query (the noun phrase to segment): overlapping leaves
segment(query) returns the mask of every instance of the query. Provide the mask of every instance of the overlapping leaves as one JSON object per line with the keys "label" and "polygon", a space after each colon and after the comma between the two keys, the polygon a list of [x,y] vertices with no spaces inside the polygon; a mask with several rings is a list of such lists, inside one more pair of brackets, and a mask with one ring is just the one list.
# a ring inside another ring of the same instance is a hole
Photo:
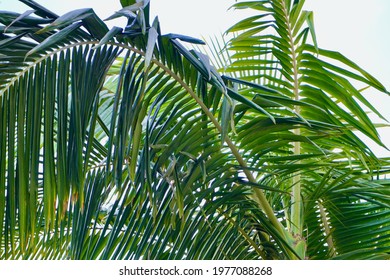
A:
{"label": "overlapping leaves", "polygon": [[[21,14],[0,12],[0,108],[0,208],[1,258],[60,259],[270,259],[297,258],[384,258],[388,252],[388,231],[389,183],[382,177],[389,172],[387,161],[376,158],[353,131],[359,131],[380,144],[375,127],[365,113],[366,108],[380,115],[356,88],[355,82],[383,91],[383,86],[365,71],[338,53],[320,49],[316,44],[312,13],[302,10],[304,1],[239,1],[234,8],[252,8],[261,13],[236,24],[231,30],[239,34],[230,43],[222,77],[212,65],[208,57],[197,50],[188,50],[186,43],[203,44],[201,40],[177,34],[161,34],[159,22],[149,20],[149,1],[121,1],[124,7],[110,18],[127,17],[127,26],[110,28],[90,9],[81,9],[59,16],[30,0],[21,0],[33,10]],[[302,185],[301,218],[305,237],[293,234],[290,229],[294,226],[290,191],[297,182]],[[362,244],[357,251],[353,244]]]}
{"label": "overlapping leaves", "polygon": [[[257,172],[261,183],[293,193],[293,198],[272,192],[267,193],[275,208],[286,213],[286,223],[294,231],[294,227],[301,227],[302,238],[307,239],[307,253],[309,258],[330,258],[334,257],[365,258],[384,257],[383,253],[388,251],[388,230],[386,217],[389,207],[387,180],[375,180],[374,174],[386,172],[387,161],[378,159],[358,136],[356,132],[366,135],[378,144],[382,145],[375,127],[366,112],[370,111],[383,119],[381,115],[365,98],[360,88],[375,90],[379,93],[388,93],[381,83],[357,65],[339,53],[322,49],[317,45],[312,12],[303,10],[304,1],[240,1],[232,6],[237,9],[250,9],[256,14],[241,21],[228,30],[235,34],[220,55],[225,57],[224,61],[219,60],[220,68],[229,76],[231,81],[241,87],[240,93],[266,110],[268,114],[260,114],[243,106],[236,106],[235,128],[240,148],[245,151],[246,159]],[[378,232],[374,240],[367,228],[377,226]],[[347,223],[354,223],[353,230],[349,230]],[[301,204],[298,211],[293,211],[296,204]],[[295,194],[302,198],[296,200]]]}
{"label": "overlapping leaves", "polygon": [[267,235],[278,234],[250,196],[252,187],[243,175],[243,167],[222,143],[219,126],[212,113],[221,106],[221,97],[226,94],[226,85],[201,52],[187,50],[181,42],[202,43],[200,40],[175,34],[161,35],[158,20],[149,25],[147,2],[125,7],[113,16],[119,15],[128,17],[128,26],[109,30],[91,9],[76,10],[59,17],[33,1],[25,1],[34,11],[21,14],[3,12],[0,16],[2,27],[0,49],[2,74],[0,78],[1,118],[0,166],[1,200],[1,258],[62,259],[186,259],[237,259],[280,258],[288,246],[285,241],[271,243],[259,235],[262,231]]}

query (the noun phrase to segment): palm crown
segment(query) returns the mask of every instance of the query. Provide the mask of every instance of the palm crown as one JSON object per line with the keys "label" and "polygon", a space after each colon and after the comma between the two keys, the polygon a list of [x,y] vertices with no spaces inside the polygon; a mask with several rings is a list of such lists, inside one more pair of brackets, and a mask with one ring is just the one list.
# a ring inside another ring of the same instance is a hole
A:
{"label": "palm crown", "polygon": [[239,1],[233,7],[237,9],[253,9],[256,14],[239,22],[227,31],[233,34],[222,48],[214,41],[214,59],[210,59],[200,48],[191,46],[204,44],[201,40],[178,34],[161,34],[160,23],[149,19],[150,1],[120,1],[124,7],[110,18],[125,16],[129,20],[125,28],[109,27],[90,9],[81,9],[59,16],[31,0],[19,0],[34,10],[23,14],[0,12],[0,115],[0,208],[1,258],[52,259],[259,259],[389,258],[389,181],[384,177],[389,171],[389,160],[377,158],[355,132],[362,133],[382,146],[375,126],[366,113],[366,109],[381,117],[380,113],[366,100],[360,88],[372,87],[379,92],[388,93],[381,83],[354,63],[337,52],[321,49],[316,42],[312,13],[303,10],[304,1]]}

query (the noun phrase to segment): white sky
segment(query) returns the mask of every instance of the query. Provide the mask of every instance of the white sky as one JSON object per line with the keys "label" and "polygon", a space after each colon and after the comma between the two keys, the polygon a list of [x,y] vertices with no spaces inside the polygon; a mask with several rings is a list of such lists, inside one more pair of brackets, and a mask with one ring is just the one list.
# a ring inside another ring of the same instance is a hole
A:
{"label": "white sky", "polygon": [[[339,51],[354,61],[377,78],[390,90],[390,0],[306,0],[305,9],[314,11],[315,26],[319,45],[323,48]],[[242,11],[232,11],[227,9],[236,1],[232,0],[151,0],[152,17],[158,14],[163,33],[176,33],[198,37],[208,37],[220,34],[245,15]],[[92,7],[100,17],[105,18],[121,8],[119,0],[34,0],[60,15],[70,10],[85,7]],[[390,96],[381,95],[371,92],[367,92],[368,98],[390,122]],[[0,10],[10,10],[22,12],[29,8],[17,0],[0,0]],[[390,128],[379,129],[383,142],[390,147]],[[373,146],[373,150],[380,156],[390,156],[390,152]],[[117,22],[113,24],[121,24]]]}

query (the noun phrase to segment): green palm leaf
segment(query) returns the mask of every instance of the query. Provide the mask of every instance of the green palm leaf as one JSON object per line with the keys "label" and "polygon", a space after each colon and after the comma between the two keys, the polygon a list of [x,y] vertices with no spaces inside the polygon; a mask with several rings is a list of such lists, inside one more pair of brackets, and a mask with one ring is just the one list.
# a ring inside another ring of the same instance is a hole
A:
{"label": "green palm leaf", "polygon": [[[221,69],[235,77],[232,81],[240,86],[240,94],[254,101],[258,101],[268,113],[262,114],[241,106],[236,107],[237,118],[235,123],[238,134],[234,140],[240,143],[240,148],[246,152],[246,161],[251,163],[251,167],[258,170],[258,177],[263,184],[276,186],[284,191],[291,191],[292,197],[278,198],[280,205],[274,207],[291,214],[286,216],[287,226],[300,241],[308,234],[308,254],[322,258],[328,258],[342,253],[332,239],[333,225],[326,225],[323,221],[337,214],[325,212],[322,202],[331,203],[341,192],[330,199],[325,189],[329,188],[329,177],[321,177],[335,168],[342,178],[352,180],[358,179],[363,181],[356,185],[355,195],[360,198],[350,204],[360,203],[369,216],[371,204],[378,203],[379,193],[387,192],[387,186],[375,184],[368,175],[380,169],[381,163],[355,132],[361,132],[382,146],[375,126],[365,112],[369,110],[383,119],[381,115],[365,98],[356,86],[371,87],[379,91],[387,93],[383,85],[353,62],[336,52],[320,49],[317,45],[311,13],[303,10],[304,1],[241,1],[232,6],[238,9],[253,9],[259,14],[241,21],[227,31],[236,33],[227,44],[225,55],[229,57],[229,65],[220,65]],[[373,186],[368,197],[364,195],[360,183]],[[333,229],[343,235],[349,234],[339,224]],[[314,187],[318,197],[307,197],[308,191]],[[384,197],[385,204],[381,203],[380,210],[387,212],[388,200]],[[275,116],[276,125],[266,120],[268,114]],[[348,191],[349,184],[341,184],[342,191]],[[268,192],[269,200],[275,199],[276,193]],[[365,227],[364,219],[360,219],[361,227]],[[385,218],[378,223],[385,227]],[[318,215],[321,208],[325,218]],[[364,258],[364,253],[359,252],[359,258]],[[352,218],[347,213],[346,219]],[[360,176],[354,173],[362,172]]]}

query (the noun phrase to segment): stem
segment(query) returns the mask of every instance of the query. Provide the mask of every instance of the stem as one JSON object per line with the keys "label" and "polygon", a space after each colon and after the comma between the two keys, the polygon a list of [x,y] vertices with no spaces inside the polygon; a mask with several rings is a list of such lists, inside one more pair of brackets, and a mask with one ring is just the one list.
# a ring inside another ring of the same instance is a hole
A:
{"label": "stem", "polygon": [[[291,212],[291,228],[293,235],[301,237],[303,229],[302,218],[302,210],[301,187],[301,176],[298,171],[293,177],[292,185]],[[289,42],[291,51],[293,70],[293,74],[294,86],[293,91],[295,100],[299,101],[300,97],[299,90],[299,73],[297,59],[297,52],[294,43],[293,32],[290,20],[285,1],[281,1],[283,5],[283,9],[287,25],[288,31]],[[294,155],[301,155],[301,143],[297,140],[294,144]],[[295,135],[301,135],[301,129],[298,127],[293,130]],[[295,113],[298,115],[300,114],[300,109],[299,105],[295,105],[294,108]]]}
{"label": "stem", "polygon": [[333,258],[336,254],[336,250],[333,242],[333,238],[332,238],[330,226],[327,219],[327,215],[325,209],[321,203],[320,201],[318,204],[320,212],[321,219],[324,226],[324,230],[326,235],[326,241],[328,245],[331,258],[332,256]]}

